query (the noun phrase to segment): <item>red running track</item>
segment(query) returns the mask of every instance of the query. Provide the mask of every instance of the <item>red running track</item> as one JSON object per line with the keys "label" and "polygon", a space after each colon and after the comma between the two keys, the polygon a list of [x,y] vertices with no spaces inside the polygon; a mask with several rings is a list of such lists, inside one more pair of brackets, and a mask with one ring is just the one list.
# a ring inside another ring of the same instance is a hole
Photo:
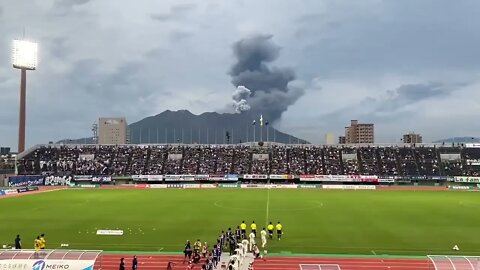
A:
{"label": "red running track", "polygon": [[[338,264],[342,270],[381,270],[385,269],[396,270],[425,270],[430,269],[428,259],[390,259],[368,258],[334,258],[312,257],[267,257],[266,260],[256,260],[254,264],[254,270],[299,270],[299,264]],[[167,263],[171,261],[176,263],[174,269],[182,270],[186,268],[182,263],[183,257],[179,255],[137,255],[139,264],[138,267],[139,270],[166,269]],[[131,263],[133,255],[117,255],[105,254],[96,263],[95,269],[101,268],[105,270],[115,270],[119,269],[120,258],[125,257],[126,269],[131,269]],[[193,269],[201,269],[201,265],[197,265]]]}

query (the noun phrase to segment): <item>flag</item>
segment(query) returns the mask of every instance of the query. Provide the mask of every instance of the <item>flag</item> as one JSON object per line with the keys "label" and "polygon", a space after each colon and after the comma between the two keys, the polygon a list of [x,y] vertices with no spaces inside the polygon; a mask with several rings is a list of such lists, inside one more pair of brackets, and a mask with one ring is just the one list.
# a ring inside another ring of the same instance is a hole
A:
{"label": "flag", "polygon": [[260,126],[263,126],[263,115],[261,115],[260,118]]}
{"label": "flag", "polygon": [[253,120],[252,125],[256,125],[256,120]]}

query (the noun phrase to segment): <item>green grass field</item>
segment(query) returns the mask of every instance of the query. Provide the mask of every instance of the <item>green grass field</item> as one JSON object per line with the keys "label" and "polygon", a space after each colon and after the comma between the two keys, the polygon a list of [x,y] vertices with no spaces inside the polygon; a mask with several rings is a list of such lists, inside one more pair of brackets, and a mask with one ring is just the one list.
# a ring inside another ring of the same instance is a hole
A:
{"label": "green grass field", "polygon": [[[317,253],[425,255],[430,254],[451,254],[453,245],[458,244],[462,255],[480,255],[480,210],[480,192],[397,191],[356,191],[263,189],[259,190],[212,189],[180,190],[145,189],[107,190],[102,189],[82,190],[71,189],[27,196],[1,199],[0,244],[11,244],[16,234],[21,234],[24,248],[33,248],[33,240],[36,235],[45,233],[49,248],[59,248],[61,243],[68,243],[73,249],[88,249],[150,251],[182,251],[184,241],[199,239],[212,243],[221,230],[236,226],[244,219],[248,225],[255,219],[260,228],[268,221],[281,221],[284,227],[284,239],[268,241],[268,252]],[[127,233],[123,236],[96,236],[95,229],[117,229],[122,229]]]}

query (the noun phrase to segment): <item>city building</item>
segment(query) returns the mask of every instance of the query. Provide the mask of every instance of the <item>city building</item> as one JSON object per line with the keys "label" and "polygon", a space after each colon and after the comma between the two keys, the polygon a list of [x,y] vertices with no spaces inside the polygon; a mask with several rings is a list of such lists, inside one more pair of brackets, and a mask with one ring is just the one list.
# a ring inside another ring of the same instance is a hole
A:
{"label": "city building", "polygon": [[99,118],[98,127],[98,144],[127,144],[129,140],[129,135],[127,122],[125,117],[114,117],[110,118]]}
{"label": "city building", "polygon": [[345,136],[339,136],[338,139],[338,144],[345,144],[346,143],[346,139]]}
{"label": "city building", "polygon": [[411,144],[422,143],[423,141],[422,136],[419,134],[413,133],[415,132],[411,132],[407,134],[405,134],[403,135],[402,142],[404,143]]}
{"label": "city building", "polygon": [[336,144],[335,135],[332,133],[326,133],[325,136],[325,144],[328,145],[332,145]]}
{"label": "city building", "polygon": [[351,120],[351,124],[349,127],[345,127],[345,143],[348,144],[374,143],[374,124],[362,124],[358,123],[358,120]]}

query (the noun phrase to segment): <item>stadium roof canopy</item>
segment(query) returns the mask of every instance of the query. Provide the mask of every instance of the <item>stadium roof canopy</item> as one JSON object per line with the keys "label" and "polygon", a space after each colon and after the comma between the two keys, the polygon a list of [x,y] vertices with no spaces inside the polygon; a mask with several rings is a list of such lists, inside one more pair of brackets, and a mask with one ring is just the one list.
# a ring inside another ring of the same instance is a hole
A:
{"label": "stadium roof canopy", "polygon": [[480,270],[480,256],[456,256],[434,255],[429,255],[428,257],[435,270]]}
{"label": "stadium roof canopy", "polygon": [[0,260],[18,260],[16,259],[31,260],[29,259],[36,260],[40,259],[43,260],[96,260],[103,251],[97,250],[25,250],[8,249],[4,250],[0,250]]}

